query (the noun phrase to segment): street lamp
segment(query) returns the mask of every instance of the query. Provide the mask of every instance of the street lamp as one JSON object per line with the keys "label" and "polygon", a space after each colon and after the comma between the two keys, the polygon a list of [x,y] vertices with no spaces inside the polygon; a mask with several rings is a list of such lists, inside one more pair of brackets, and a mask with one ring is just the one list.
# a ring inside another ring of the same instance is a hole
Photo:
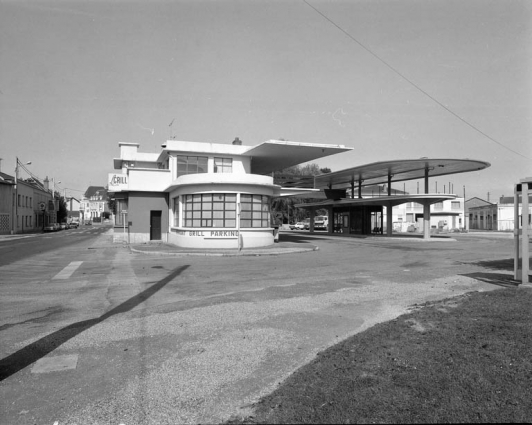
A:
{"label": "street lamp", "polygon": [[[18,195],[18,179],[19,165],[23,165],[19,160],[17,156],[16,158],[15,177],[15,187],[14,212],[12,222],[12,234],[13,234],[17,233],[18,227],[18,202],[19,204]],[[29,161],[24,164],[26,165],[30,165],[32,161]],[[16,220],[16,225],[15,223]]]}

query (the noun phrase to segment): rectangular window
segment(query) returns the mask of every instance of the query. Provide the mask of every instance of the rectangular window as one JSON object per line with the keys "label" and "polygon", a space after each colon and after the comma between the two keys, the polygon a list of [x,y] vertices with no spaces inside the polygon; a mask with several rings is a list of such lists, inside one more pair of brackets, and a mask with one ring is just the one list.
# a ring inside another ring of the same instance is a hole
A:
{"label": "rectangular window", "polygon": [[17,205],[20,206],[21,206],[21,195],[18,195]]}
{"label": "rectangular window", "polygon": [[232,158],[221,158],[215,157],[214,160],[214,172],[217,173],[232,173]]}
{"label": "rectangular window", "polygon": [[177,158],[177,177],[182,175],[204,173],[208,172],[208,157],[192,156],[188,156],[178,155]]}
{"label": "rectangular window", "polygon": [[451,204],[451,209],[454,210],[460,210],[461,208],[460,201],[452,201]]}
{"label": "rectangular window", "polygon": [[184,222],[186,227],[211,227],[236,228],[236,194],[224,194],[217,193],[215,194],[185,195],[183,207]]}
{"label": "rectangular window", "polygon": [[173,207],[174,221],[174,225],[175,227],[179,227],[179,197],[175,197],[177,198],[174,198]]}
{"label": "rectangular window", "polygon": [[443,202],[438,202],[434,204],[434,209],[437,210],[443,210]]}
{"label": "rectangular window", "polygon": [[249,195],[241,194],[241,216],[240,223],[242,228],[261,228],[270,227],[270,197],[262,195]]}

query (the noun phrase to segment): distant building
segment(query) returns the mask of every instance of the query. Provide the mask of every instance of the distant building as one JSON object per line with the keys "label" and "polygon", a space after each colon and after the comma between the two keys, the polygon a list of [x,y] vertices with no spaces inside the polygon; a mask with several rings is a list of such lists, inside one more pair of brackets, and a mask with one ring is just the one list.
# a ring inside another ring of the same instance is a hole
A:
{"label": "distant building", "polygon": [[468,230],[470,229],[470,216],[469,212],[470,208],[493,205],[491,202],[482,199],[477,197],[473,197],[465,201],[465,229]]}
{"label": "distant building", "polygon": [[90,186],[86,191],[84,195],[80,201],[80,205],[79,209],[82,221],[99,221],[109,213],[108,202],[108,194],[106,188],[102,186]]}
{"label": "distant building", "polygon": [[[498,203],[489,203],[469,208],[469,215],[470,229],[479,230],[514,231],[514,197],[503,197],[500,198]],[[519,206],[519,216],[523,207]],[[532,198],[529,198],[529,202],[532,202]]]}
{"label": "distant building", "polygon": [[0,234],[21,233],[29,232],[41,229],[50,222],[54,222],[55,206],[51,203],[52,195],[42,183],[34,179],[28,179],[24,180],[19,178],[15,186],[15,177],[0,172]]}
{"label": "distant building", "polygon": [[10,234],[13,228],[12,221],[13,213],[15,205],[14,177],[8,175],[4,173],[0,172],[0,234]]}
{"label": "distant building", "polygon": [[[444,232],[463,228],[464,218],[464,198],[456,198],[451,200],[444,200],[430,205],[430,228]],[[416,231],[421,232],[423,228],[423,205],[415,202],[410,202],[393,207],[393,222],[394,230],[399,231]]]}
{"label": "distant building", "polygon": [[73,197],[69,197],[71,198],[66,198],[67,218],[68,216],[67,220],[68,222],[75,221],[80,221],[80,217],[81,215],[80,213],[81,201]]}

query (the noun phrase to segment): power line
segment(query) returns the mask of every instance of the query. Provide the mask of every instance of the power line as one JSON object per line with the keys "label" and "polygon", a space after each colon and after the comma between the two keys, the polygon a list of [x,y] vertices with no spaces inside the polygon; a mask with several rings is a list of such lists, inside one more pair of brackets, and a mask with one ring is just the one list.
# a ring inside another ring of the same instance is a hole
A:
{"label": "power line", "polygon": [[403,79],[452,115],[471,128],[490,140],[503,148],[508,150],[517,155],[530,160],[532,159],[518,152],[498,141],[467,121],[428,93],[383,59],[364,45],[354,37],[312,5],[306,0],[301,0],[321,16],[356,43],[367,52]]}

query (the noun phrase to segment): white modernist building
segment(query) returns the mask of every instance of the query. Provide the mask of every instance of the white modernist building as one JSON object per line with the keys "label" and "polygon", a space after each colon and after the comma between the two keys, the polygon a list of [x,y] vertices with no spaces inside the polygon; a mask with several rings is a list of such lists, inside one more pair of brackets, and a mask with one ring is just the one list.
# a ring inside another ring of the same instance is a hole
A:
{"label": "white modernist building", "polygon": [[300,193],[306,189],[287,189],[274,184],[272,175],[274,171],[353,149],[340,145],[299,143],[287,141],[271,140],[252,146],[245,146],[237,137],[232,144],[209,143],[169,140],[163,145],[161,153],[143,153],[138,151],[139,143],[120,143],[120,158],[114,159],[114,169],[120,171],[109,175],[108,186],[116,203],[115,240],[125,238],[132,243],[141,243],[158,240],[189,248],[244,248],[268,246],[274,243],[274,234],[270,214],[271,198]]}

